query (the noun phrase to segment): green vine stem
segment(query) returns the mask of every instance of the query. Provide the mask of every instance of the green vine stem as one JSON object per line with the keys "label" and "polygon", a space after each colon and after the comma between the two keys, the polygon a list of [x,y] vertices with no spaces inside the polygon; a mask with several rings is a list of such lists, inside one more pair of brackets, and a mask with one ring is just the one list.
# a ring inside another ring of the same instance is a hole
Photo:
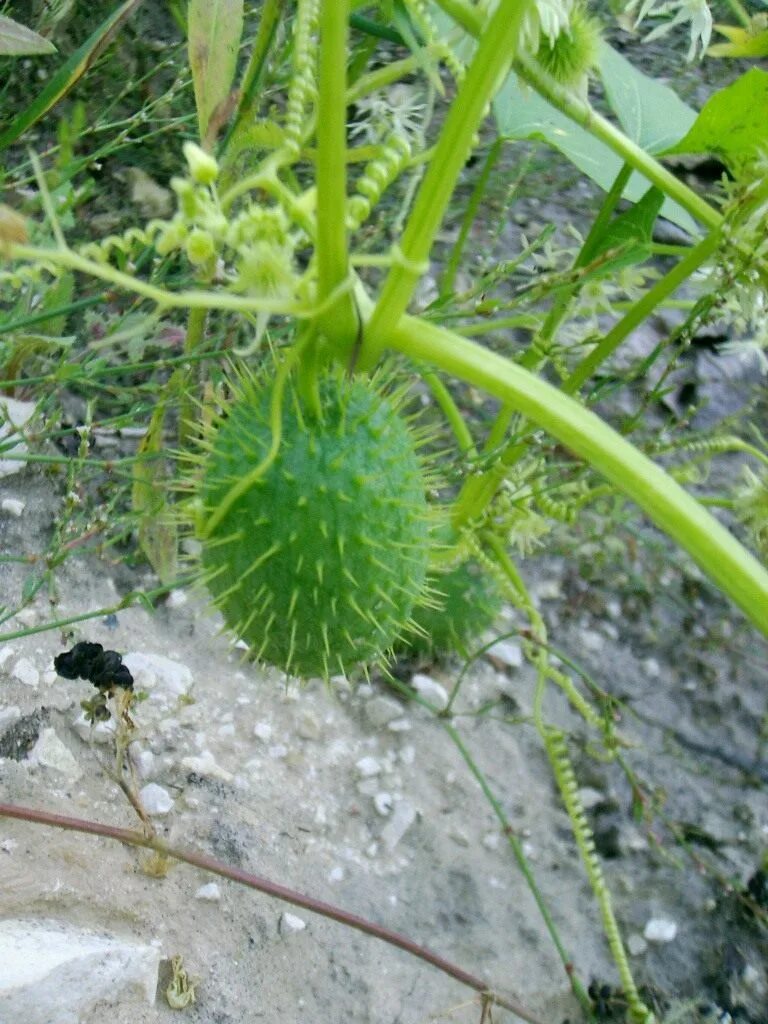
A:
{"label": "green vine stem", "polygon": [[[316,180],[317,194],[316,214],[317,220],[316,251],[318,278],[318,300],[321,304],[348,278],[349,266],[347,233],[346,102],[346,72],[348,25],[348,2],[344,0],[323,0],[320,15],[319,88],[317,108],[318,122],[322,129],[317,132]],[[351,293],[344,293],[319,317],[319,325],[338,351],[350,355],[357,337],[358,323]]]}
{"label": "green vine stem", "polygon": [[637,503],[657,525],[685,549],[702,568],[762,632],[768,635],[768,571],[719,523],[661,469],[592,412],[525,369],[441,327],[405,315],[389,336],[390,345],[413,359],[421,360],[476,386],[512,406],[538,426],[546,430]]}
{"label": "green vine stem", "polygon": [[405,310],[417,281],[424,271],[434,239],[461,171],[472,150],[475,134],[483,116],[516,50],[522,21],[530,0],[501,0],[480,40],[476,53],[449,111],[426,173],[423,179],[399,246],[394,253],[394,264],[385,282],[370,321],[361,362],[367,367],[373,365],[388,342],[388,336]]}
{"label": "green vine stem", "polygon": [[635,328],[645,321],[652,311],[679,287],[714,254],[721,240],[721,231],[713,230],[704,239],[691,249],[683,259],[649,289],[628,311],[625,315],[578,365],[562,385],[563,391],[567,394],[576,393],[595,371],[618,347]]}
{"label": "green vine stem", "polygon": [[488,989],[486,982],[401,934],[336,906],[319,900],[240,868],[226,864],[206,854],[173,846],[158,836],[149,836],[137,831],[52,813],[22,806],[0,803],[0,816],[111,839],[130,846],[154,850],[163,856],[183,862],[256,890],[267,895],[335,921],[394,946],[438,969],[481,995],[486,1003],[507,1009],[529,1024],[544,1024],[541,1020],[516,1000]]}
{"label": "green vine stem", "polygon": [[447,708],[442,712],[405,683],[388,674],[387,683],[409,700],[422,706],[434,716],[456,747],[475,779],[499,823],[503,834],[508,842],[514,859],[525,880],[563,965],[574,993],[587,1014],[591,1013],[591,1002],[575,972],[573,962],[564,946],[550,909],[540,888],[518,837],[501,804],[455,726],[450,721]]}

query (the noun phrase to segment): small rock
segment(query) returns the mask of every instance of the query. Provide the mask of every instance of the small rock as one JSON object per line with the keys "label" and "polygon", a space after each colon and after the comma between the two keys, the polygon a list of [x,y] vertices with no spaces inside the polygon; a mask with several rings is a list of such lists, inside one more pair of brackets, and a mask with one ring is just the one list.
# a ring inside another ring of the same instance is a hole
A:
{"label": "small rock", "polygon": [[483,837],[482,844],[487,850],[498,850],[500,843],[500,837],[498,832],[492,832],[487,834]]}
{"label": "small rock", "polygon": [[381,696],[376,696],[366,702],[365,707],[365,714],[370,724],[376,728],[381,728],[400,718],[402,714],[402,705],[393,699]]}
{"label": "small rock", "polygon": [[279,924],[279,933],[284,936],[297,933],[306,929],[307,925],[306,921],[296,915],[288,912],[281,913]]}
{"label": "small rock", "polygon": [[321,732],[321,726],[313,714],[306,712],[299,717],[297,725],[297,731],[300,738],[308,740],[316,740],[320,738]]}
{"label": "small rock", "polygon": [[53,728],[49,727],[42,730],[37,741],[28,756],[30,762],[58,772],[72,781],[76,781],[82,774],[82,770],[69,749],[60,739]]}
{"label": "small rock", "polygon": [[0,709],[0,733],[6,728],[18,720],[21,716],[21,711],[19,707],[14,705],[12,705],[5,708]]}
{"label": "small rock", "polygon": [[254,736],[263,742],[268,743],[272,736],[272,726],[266,722],[258,722],[254,725],[253,732]]}
{"label": "small rock", "polygon": [[205,777],[217,779],[224,782],[231,782],[233,778],[232,773],[220,767],[217,763],[212,753],[208,750],[203,750],[199,757],[192,756],[184,757],[181,762],[182,767],[187,770]]}
{"label": "small rock", "polygon": [[411,680],[411,684],[414,690],[425,700],[436,706],[440,710],[444,709],[447,705],[449,700],[447,691],[440,683],[428,676],[420,673],[416,673]]}
{"label": "small rock", "polygon": [[168,814],[173,807],[173,799],[165,788],[155,783],[149,783],[140,790],[139,795],[144,808],[148,814],[161,816]]}
{"label": "small rock", "polygon": [[221,893],[219,885],[214,882],[202,885],[196,892],[195,898],[202,901],[217,902],[221,900]]}
{"label": "small rock", "polygon": [[328,880],[333,883],[336,883],[343,880],[345,874],[344,869],[341,865],[335,865],[328,874]]}
{"label": "small rock", "polygon": [[83,710],[72,723],[72,727],[79,737],[86,742],[92,742],[105,745],[114,742],[116,726],[113,718],[91,724]]}
{"label": "small rock", "polygon": [[589,629],[581,629],[579,636],[584,649],[595,653],[601,651],[604,646],[604,639],[601,634]]}
{"label": "small rock", "polygon": [[584,810],[590,810],[604,803],[606,798],[604,793],[596,789],[589,787],[582,787],[579,791],[579,796]]}
{"label": "small rock", "polygon": [[412,825],[416,819],[416,808],[407,800],[403,799],[396,804],[392,816],[382,830],[381,838],[388,851],[392,852],[402,839],[407,831]]}
{"label": "small rock", "polygon": [[643,670],[648,678],[655,679],[659,677],[661,673],[661,669],[659,663],[655,658],[649,657],[644,660],[641,666]]}
{"label": "small rock", "polygon": [[159,946],[130,942],[104,933],[96,934],[53,920],[0,920],[0,1020],[7,1022],[16,1021],[32,1024],[75,1024],[100,1002],[105,1001],[112,1005],[138,991],[149,1006],[154,1006],[160,956]]}
{"label": "small rock", "polygon": [[139,214],[146,220],[154,218],[165,218],[171,215],[174,204],[172,191],[160,185],[141,168],[134,166],[126,168],[125,174],[129,186],[131,202],[137,206]]}
{"label": "small rock", "polygon": [[188,600],[187,595],[183,590],[174,589],[169,592],[166,598],[166,607],[173,609],[181,607],[186,604]]}
{"label": "small rock", "polygon": [[676,937],[678,928],[677,924],[672,920],[661,918],[652,918],[646,923],[643,934],[644,938],[649,942],[660,944],[672,942]]}
{"label": "small rock", "polygon": [[499,667],[518,668],[522,666],[524,660],[521,645],[508,641],[499,641],[487,650],[487,657]]}
{"label": "small rock", "polygon": [[141,652],[130,652],[123,656],[123,663],[129,668],[139,688],[150,690],[158,689],[173,697],[187,695],[193,683],[193,676],[188,666],[161,655]]}
{"label": "small rock", "polygon": [[631,956],[639,956],[646,952],[648,945],[644,937],[638,933],[631,933],[627,939],[627,948]]}
{"label": "small rock", "polygon": [[[26,454],[28,449],[25,443],[21,441],[9,445],[7,439],[19,435],[21,429],[35,412],[36,403],[19,401],[12,398],[1,397],[0,402],[0,438],[5,454],[17,456]],[[20,471],[26,464],[23,458],[0,458],[0,477],[10,476]]]}
{"label": "small rock", "polygon": [[536,598],[540,601],[553,601],[561,599],[563,595],[561,581],[556,579],[544,580],[537,583],[533,589]]}
{"label": "small rock", "polygon": [[16,662],[11,671],[12,677],[24,685],[35,688],[39,685],[40,677],[39,671],[28,658],[22,657]]}
{"label": "small rock", "polygon": [[402,747],[398,755],[399,759],[404,765],[409,766],[414,765],[416,753],[415,747],[411,744],[407,745]]}
{"label": "small rock", "polygon": [[393,803],[393,798],[391,794],[387,792],[381,791],[374,794],[373,801],[376,812],[383,817],[388,817],[392,811]]}
{"label": "small rock", "polygon": [[25,502],[19,499],[9,498],[5,498],[0,503],[0,509],[17,518],[21,516],[26,506]]}
{"label": "small rock", "polygon": [[4,664],[8,660],[15,655],[15,648],[5,642],[0,648],[0,669]]}
{"label": "small rock", "polygon": [[403,717],[392,720],[388,723],[387,728],[390,732],[399,733],[410,731],[412,727],[410,720],[404,717]]}
{"label": "small rock", "polygon": [[151,777],[155,767],[155,755],[151,750],[143,749],[133,754],[133,760],[138,776],[143,779]]}
{"label": "small rock", "polygon": [[380,774],[382,768],[380,762],[375,758],[371,756],[367,756],[358,760],[355,765],[356,770],[360,778],[370,778]]}

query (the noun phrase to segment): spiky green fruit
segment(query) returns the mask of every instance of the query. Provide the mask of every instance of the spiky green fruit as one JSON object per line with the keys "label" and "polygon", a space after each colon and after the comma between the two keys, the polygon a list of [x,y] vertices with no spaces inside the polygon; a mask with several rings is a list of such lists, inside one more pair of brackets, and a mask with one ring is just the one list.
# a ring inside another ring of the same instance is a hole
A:
{"label": "spiky green fruit", "polygon": [[413,616],[415,629],[407,638],[405,647],[413,652],[442,655],[457,653],[466,656],[484,631],[492,626],[500,610],[501,595],[495,580],[474,561],[464,561],[446,572],[430,577],[429,581],[436,600],[432,604],[418,607]]}
{"label": "spiky green fruit", "polygon": [[352,664],[380,661],[409,623],[410,616],[424,589],[429,555],[430,528],[424,472],[415,437],[394,401],[385,397],[370,381],[333,374],[320,383],[321,417],[313,416],[289,386],[282,402],[281,439],[275,458],[254,478],[254,471],[268,455],[273,436],[270,412],[274,385],[246,380],[214,435],[202,477],[202,558],[207,585],[228,626],[246,641],[258,658],[301,677],[343,672]]}

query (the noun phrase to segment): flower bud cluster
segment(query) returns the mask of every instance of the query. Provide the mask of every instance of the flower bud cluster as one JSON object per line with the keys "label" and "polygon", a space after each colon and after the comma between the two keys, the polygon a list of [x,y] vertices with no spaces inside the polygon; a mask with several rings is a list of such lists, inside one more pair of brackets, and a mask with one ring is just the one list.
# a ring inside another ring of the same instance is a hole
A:
{"label": "flower bud cluster", "polygon": [[233,291],[267,298],[290,297],[295,294],[299,280],[294,263],[295,240],[290,231],[290,220],[280,206],[263,206],[249,199],[233,216],[226,216],[215,188],[219,170],[216,159],[190,141],[183,148],[190,174],[172,179],[171,186],[177,197],[177,212],[171,220],[157,224],[156,249],[162,256],[180,250],[204,276],[212,276],[217,270],[225,276]]}

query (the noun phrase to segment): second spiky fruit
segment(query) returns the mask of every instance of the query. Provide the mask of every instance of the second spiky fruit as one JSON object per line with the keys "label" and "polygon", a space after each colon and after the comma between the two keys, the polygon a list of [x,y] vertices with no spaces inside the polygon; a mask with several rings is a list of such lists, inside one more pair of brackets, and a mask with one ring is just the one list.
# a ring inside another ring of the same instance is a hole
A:
{"label": "second spiky fruit", "polygon": [[396,404],[366,380],[333,374],[320,381],[320,416],[310,413],[289,386],[282,404],[280,444],[274,461],[232,502],[233,489],[265,459],[272,443],[272,384],[245,381],[213,439],[202,482],[203,517],[215,527],[204,531],[202,557],[208,586],[227,623],[261,659],[300,677],[344,672],[351,664],[379,661],[408,626],[412,610],[425,589],[430,531],[424,472],[414,436]]}

